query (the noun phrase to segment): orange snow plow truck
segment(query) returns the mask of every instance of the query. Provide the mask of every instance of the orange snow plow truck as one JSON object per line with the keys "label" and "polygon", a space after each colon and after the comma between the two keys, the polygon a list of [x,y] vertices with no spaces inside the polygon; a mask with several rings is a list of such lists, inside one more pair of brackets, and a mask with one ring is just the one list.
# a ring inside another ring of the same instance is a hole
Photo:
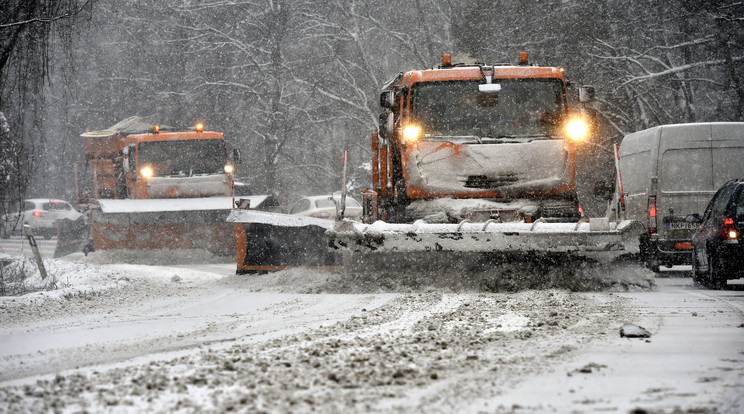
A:
{"label": "orange snow plow truck", "polygon": [[233,166],[229,158],[223,133],[204,131],[201,123],[192,129],[182,130],[155,124],[141,117],[131,117],[105,130],[82,133],[85,153],[90,163],[93,177],[93,198],[91,202],[91,231],[95,250],[201,249],[222,256],[234,256],[236,249],[233,225],[225,221],[232,207]]}
{"label": "orange snow plow truck", "polygon": [[[515,254],[518,262],[525,259],[559,263],[568,256],[595,257],[601,260],[637,252],[637,222],[612,222],[606,218],[589,219],[582,217],[576,191],[576,154],[590,137],[590,124],[582,112],[570,110],[563,68],[530,65],[526,53],[521,53],[518,65],[454,64],[449,55],[444,55],[439,68],[403,72],[385,86],[380,96],[381,113],[377,130],[372,136],[372,188],[363,193],[364,223],[338,219],[325,234],[330,250],[341,254],[345,268],[375,269],[397,263],[406,263],[403,269],[431,266],[436,270],[458,262],[489,266]],[[244,214],[233,221],[269,223],[268,216]],[[593,99],[593,87],[579,88],[579,102],[586,103]],[[274,226],[281,226],[282,219],[276,218]]]}

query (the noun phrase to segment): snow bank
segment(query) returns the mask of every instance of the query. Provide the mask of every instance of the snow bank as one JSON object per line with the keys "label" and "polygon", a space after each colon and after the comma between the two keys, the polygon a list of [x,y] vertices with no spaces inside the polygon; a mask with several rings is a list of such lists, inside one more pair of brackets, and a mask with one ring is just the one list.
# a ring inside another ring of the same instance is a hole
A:
{"label": "snow bank", "polygon": [[[13,257],[13,261],[2,269],[2,279],[5,296],[0,296],[0,309],[47,300],[64,300],[77,296],[96,296],[112,289],[131,290],[133,295],[139,294],[133,288],[133,284],[154,286],[175,283],[200,283],[220,278],[220,276],[197,269],[179,268],[133,264],[101,264],[93,254],[85,258],[82,254],[76,254],[64,259],[43,259],[48,276],[43,280],[34,260],[21,256]],[[153,287],[153,292],[158,291]]]}

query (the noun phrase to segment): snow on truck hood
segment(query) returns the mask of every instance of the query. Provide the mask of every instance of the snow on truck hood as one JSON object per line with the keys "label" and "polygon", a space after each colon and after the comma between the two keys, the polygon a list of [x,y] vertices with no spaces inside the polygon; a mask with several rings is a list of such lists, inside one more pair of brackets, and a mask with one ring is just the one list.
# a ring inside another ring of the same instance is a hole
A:
{"label": "snow on truck hood", "polygon": [[[537,139],[529,142],[516,143],[457,145],[446,142],[427,142],[419,143],[410,150],[407,171],[411,184],[434,193],[449,192],[477,192],[494,189],[504,193],[531,191],[550,191],[570,183],[570,171],[566,169],[568,153],[564,146],[563,140],[549,139]],[[466,187],[467,180],[481,176],[486,183],[482,186]]]}
{"label": "snow on truck hood", "polygon": [[[145,199],[141,200],[127,199],[118,200],[116,199],[99,199],[98,202],[103,213],[153,212],[180,211],[215,210],[231,210],[233,206],[233,197],[207,197],[205,198],[182,198],[160,199]],[[260,195],[256,196],[242,196],[239,198],[250,199],[252,206],[257,206],[264,202],[268,196],[266,195]]]}

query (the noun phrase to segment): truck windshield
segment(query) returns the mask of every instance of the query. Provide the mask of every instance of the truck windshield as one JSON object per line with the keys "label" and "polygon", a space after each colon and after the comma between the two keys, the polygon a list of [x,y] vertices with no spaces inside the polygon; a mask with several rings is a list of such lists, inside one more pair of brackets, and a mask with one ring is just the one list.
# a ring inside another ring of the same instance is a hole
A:
{"label": "truck windshield", "polygon": [[413,85],[412,90],[411,117],[416,124],[421,127],[425,139],[449,139],[453,137],[504,138],[538,138],[558,135],[558,127],[566,111],[565,87],[560,79],[546,79],[528,78],[526,79],[494,79],[492,83],[501,85],[499,92],[480,93],[478,86],[483,81],[477,80],[430,82],[420,82]]}
{"label": "truck windshield", "polygon": [[216,174],[222,173],[227,162],[227,154],[224,141],[219,139],[197,139],[193,140],[183,140],[144,142],[139,144],[138,156],[139,168],[148,165],[152,167],[156,176],[186,176]]}

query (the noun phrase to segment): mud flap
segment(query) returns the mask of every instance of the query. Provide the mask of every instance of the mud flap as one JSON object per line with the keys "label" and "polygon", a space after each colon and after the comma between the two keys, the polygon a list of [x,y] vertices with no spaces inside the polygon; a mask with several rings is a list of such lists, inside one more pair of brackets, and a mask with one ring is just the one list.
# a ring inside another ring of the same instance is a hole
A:
{"label": "mud flap", "polygon": [[91,228],[87,221],[82,217],[75,221],[68,219],[57,220],[57,242],[54,254],[54,258],[62,257],[82,250],[86,255],[93,250],[93,242],[91,238]]}

